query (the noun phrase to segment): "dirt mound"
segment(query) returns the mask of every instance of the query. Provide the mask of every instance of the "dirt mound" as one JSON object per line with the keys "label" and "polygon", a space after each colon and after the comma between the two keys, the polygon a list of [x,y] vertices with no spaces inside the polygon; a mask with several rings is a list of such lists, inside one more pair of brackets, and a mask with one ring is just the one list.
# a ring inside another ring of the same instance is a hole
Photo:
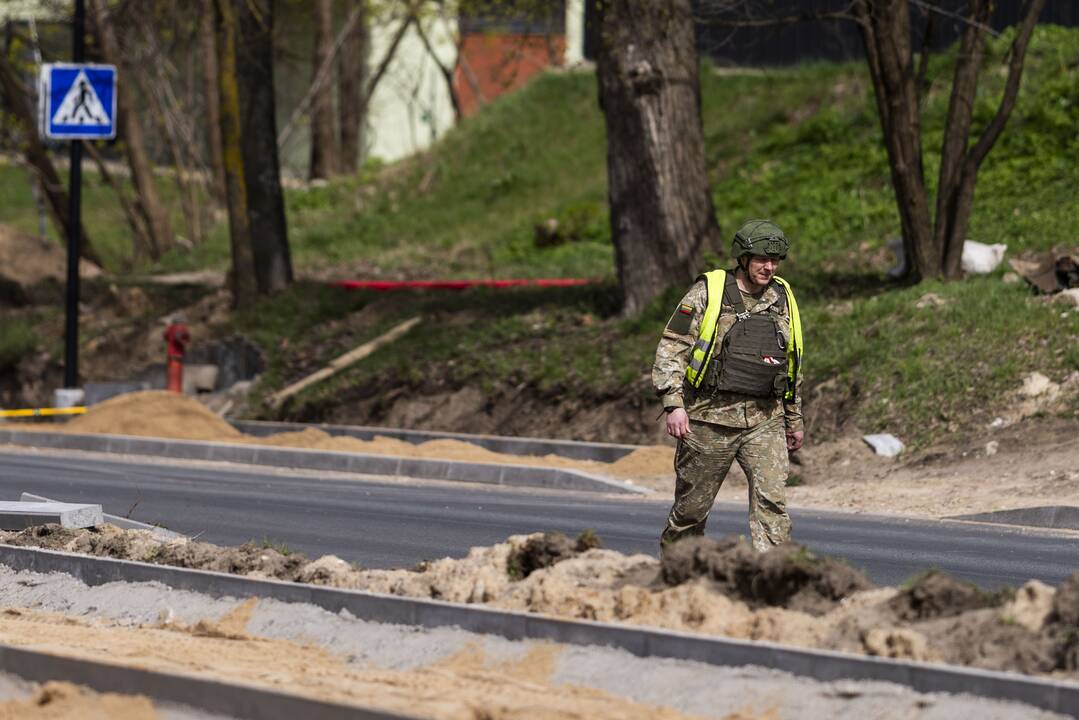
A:
{"label": "dirt mound", "polygon": [[931,571],[920,578],[909,587],[898,594],[889,604],[899,619],[910,621],[949,617],[973,610],[998,606],[1011,599],[1007,594],[986,593],[973,584],[957,580],[939,571]]}
{"label": "dirt mound", "polygon": [[253,543],[231,548],[181,538],[164,542],[148,531],[125,530],[109,524],[87,529],[71,529],[51,524],[30,528],[6,535],[2,539],[5,544],[81,553],[95,556],[155,563],[163,565],[293,581],[300,580],[302,568],[309,563],[304,555],[291,553],[285,554],[271,547],[261,547]]}
{"label": "dirt mound", "polygon": [[674,544],[664,552],[662,559],[662,579],[671,587],[702,576],[717,583],[721,592],[744,601],[752,607],[777,606],[820,616],[832,609],[841,600],[854,594],[875,587],[864,575],[844,563],[833,558],[818,558],[801,546],[792,543],[777,548],[767,553],[757,553],[743,537],[730,536],[719,541],[708,538],[690,538]]}
{"label": "dirt mound", "polygon": [[[66,252],[63,246],[47,239],[24,233],[9,225],[0,224],[0,278],[23,287],[28,287],[48,279],[63,282],[66,277]],[[103,271],[96,265],[84,259],[80,263],[80,276],[86,278],[99,277]]]}
{"label": "dirt mound", "polygon": [[79,416],[62,426],[49,426],[52,431],[59,429],[75,433],[94,433],[162,437],[192,440],[233,441],[243,436],[229,424],[196,400],[180,394],[161,391],[143,391],[118,396],[91,407],[85,415]]}
{"label": "dirt mound", "polygon": [[599,538],[592,531],[585,531],[574,541],[562,533],[546,533],[530,538],[521,546],[513,550],[508,557],[507,571],[513,579],[524,579],[537,570],[550,567],[561,561],[577,556],[581,553],[601,546]]}

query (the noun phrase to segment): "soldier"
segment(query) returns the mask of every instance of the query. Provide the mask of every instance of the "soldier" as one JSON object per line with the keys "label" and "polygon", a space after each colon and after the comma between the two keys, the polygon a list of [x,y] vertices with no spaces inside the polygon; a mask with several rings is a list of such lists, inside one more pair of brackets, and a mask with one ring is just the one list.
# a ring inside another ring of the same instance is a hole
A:
{"label": "soldier", "polygon": [[766,220],[749,220],[734,235],[731,255],[738,265],[732,270],[714,270],[699,277],[672,314],[657,348],[652,378],[666,412],[666,431],[678,440],[675,459],[675,499],[660,541],[664,549],[679,538],[703,534],[707,517],[733,460],[737,460],[748,478],[750,532],[754,548],[764,550],[789,540],[791,523],[785,504],[785,485],[788,473],[788,454],[801,448],[804,436],[800,392],[801,380],[802,334],[797,304],[789,285],[775,274],[790,245],[781,228]]}

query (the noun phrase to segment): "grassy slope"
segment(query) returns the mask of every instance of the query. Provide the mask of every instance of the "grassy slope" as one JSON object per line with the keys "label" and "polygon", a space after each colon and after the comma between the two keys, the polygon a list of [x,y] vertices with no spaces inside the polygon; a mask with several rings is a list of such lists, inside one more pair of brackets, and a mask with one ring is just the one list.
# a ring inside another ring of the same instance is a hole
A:
{"label": "grassy slope", "polygon": [[[1037,368],[1058,379],[1079,367],[1079,316],[1048,309],[1022,286],[1000,283],[1000,274],[958,283],[897,287],[882,278],[892,259],[882,246],[899,231],[885,157],[865,69],[857,64],[815,64],[758,75],[702,75],[705,131],[717,213],[726,234],[746,217],[768,215],[787,228],[797,244],[783,272],[796,284],[806,317],[808,376],[813,385],[834,377],[861,397],[857,416],[866,429],[886,429],[923,443],[940,430],[982,420],[972,408],[997,404],[1025,373]],[[292,246],[299,267],[369,267],[368,275],[427,277],[590,276],[611,279],[613,272],[605,206],[604,135],[592,76],[548,75],[467,121],[424,157],[287,196]],[[304,394],[294,412],[310,417],[322,408],[400,384],[430,390],[473,383],[487,387],[529,385],[556,398],[570,392],[595,399],[651,395],[646,378],[655,341],[678,291],[673,291],[637,320],[617,319],[614,281],[588,290],[374,296],[304,285],[233,322],[272,349],[271,369],[262,387],[269,389],[302,375],[409,314],[424,312],[423,328],[347,373]],[[970,236],[983,242],[1008,242],[1009,252],[1077,244],[1079,157],[1079,32],[1041,26],[1032,45],[1021,98],[1007,131],[982,168]],[[934,83],[926,104],[926,176],[933,178],[947,96],[949,60],[941,56],[930,67]],[[198,252],[168,258],[162,267],[184,268],[225,262],[226,247],[220,231]],[[533,226],[551,216],[572,228],[578,241],[545,250],[533,246]],[[992,115],[1004,78],[994,70],[987,73],[976,106],[979,126]],[[917,299],[931,290],[949,302],[942,309],[916,309]],[[1008,37],[992,42],[995,68]]]}
{"label": "grassy slope", "polygon": [[[726,232],[749,216],[772,216],[796,238],[796,248],[783,271],[796,282],[806,316],[810,384],[834,378],[857,397],[857,418],[867,430],[890,430],[922,444],[941,432],[985,420],[1027,372],[1037,368],[1057,379],[1079,368],[1079,317],[1043,306],[1024,286],[1000,283],[1001,270],[989,277],[908,287],[889,285],[882,276],[892,259],[882,246],[899,228],[871,93],[862,66],[818,64],[758,75],[703,77],[704,120],[717,212]],[[338,229],[350,227],[356,242],[341,257],[384,258],[403,267],[441,267],[418,274],[611,275],[603,201],[602,119],[595,107],[593,79],[582,76],[549,76],[466,124],[428,157],[394,171],[394,179]],[[316,407],[401,382],[426,389],[470,383],[532,386],[556,398],[570,392],[599,398],[649,394],[646,376],[658,331],[675,296],[671,294],[633,322],[615,318],[614,285],[592,291],[396,297],[393,316],[421,310],[433,320],[410,338],[407,354],[424,360],[414,365],[401,364],[401,348],[385,351],[340,379],[310,392],[305,401]],[[1076,128],[1079,118],[1079,33],[1041,27],[1032,46],[1024,91],[1009,128],[981,171],[971,238],[1008,244],[1010,253],[1076,244],[1079,214]],[[927,173],[932,179],[947,100],[948,57],[941,57],[932,66],[933,88],[926,102]],[[532,225],[550,215],[582,226],[583,241],[549,251],[530,247]],[[977,119],[984,124],[994,111],[1003,78],[991,71],[978,98]],[[372,254],[374,231],[410,241]],[[358,191],[356,184],[343,183],[319,192],[338,201]],[[938,293],[948,304],[936,309],[914,307],[926,292]],[[427,193],[409,192],[432,167],[437,168]],[[330,211],[313,202],[295,221]],[[1004,37],[993,44],[995,61],[1007,43]],[[299,373],[280,363],[283,376]],[[304,243],[317,231],[301,230]]]}

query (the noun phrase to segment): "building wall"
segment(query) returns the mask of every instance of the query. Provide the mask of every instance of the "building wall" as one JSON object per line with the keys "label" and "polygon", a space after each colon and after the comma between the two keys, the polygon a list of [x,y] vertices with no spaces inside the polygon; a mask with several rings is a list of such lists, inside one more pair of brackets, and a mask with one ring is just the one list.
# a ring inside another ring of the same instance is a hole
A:
{"label": "building wall", "polygon": [[565,50],[565,37],[561,35],[522,35],[507,33],[484,32],[465,35],[462,39],[461,58],[455,77],[455,84],[461,103],[463,116],[468,116],[484,104],[505,93],[517,89],[538,73],[551,66],[562,64]]}
{"label": "building wall", "polygon": [[[453,68],[456,58],[458,33],[463,29],[460,39],[462,59],[455,72],[454,81],[465,117],[475,111],[480,105],[517,88],[545,68],[579,63],[583,60],[585,0],[565,0],[565,20],[552,26],[553,32],[538,33],[532,28],[484,29],[437,18],[426,19],[424,29],[443,65]],[[367,156],[392,161],[423,150],[453,126],[454,116],[452,102],[442,74],[426,49],[418,33],[411,29],[403,39],[393,60],[372,99],[368,114]],[[374,73],[398,27],[397,22],[375,22],[371,29],[372,49],[369,55],[370,72]]]}

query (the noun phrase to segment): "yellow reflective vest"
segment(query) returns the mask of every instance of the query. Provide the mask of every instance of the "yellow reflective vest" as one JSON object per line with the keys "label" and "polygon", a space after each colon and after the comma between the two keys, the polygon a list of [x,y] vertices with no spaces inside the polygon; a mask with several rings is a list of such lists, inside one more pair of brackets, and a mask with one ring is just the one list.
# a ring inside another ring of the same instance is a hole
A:
{"label": "yellow reflective vest", "polygon": [[[724,287],[727,270],[720,269],[708,272],[698,278],[705,280],[707,304],[699,329],[698,337],[691,349],[689,361],[686,371],[686,380],[695,388],[700,388],[712,358],[716,340],[716,331],[721,311]],[[792,289],[786,281],[776,275],[773,279],[783,288],[787,300],[790,337],[787,350],[788,360],[788,387],[784,396],[787,401],[794,400],[797,378],[802,363],[803,341],[799,310]]]}

